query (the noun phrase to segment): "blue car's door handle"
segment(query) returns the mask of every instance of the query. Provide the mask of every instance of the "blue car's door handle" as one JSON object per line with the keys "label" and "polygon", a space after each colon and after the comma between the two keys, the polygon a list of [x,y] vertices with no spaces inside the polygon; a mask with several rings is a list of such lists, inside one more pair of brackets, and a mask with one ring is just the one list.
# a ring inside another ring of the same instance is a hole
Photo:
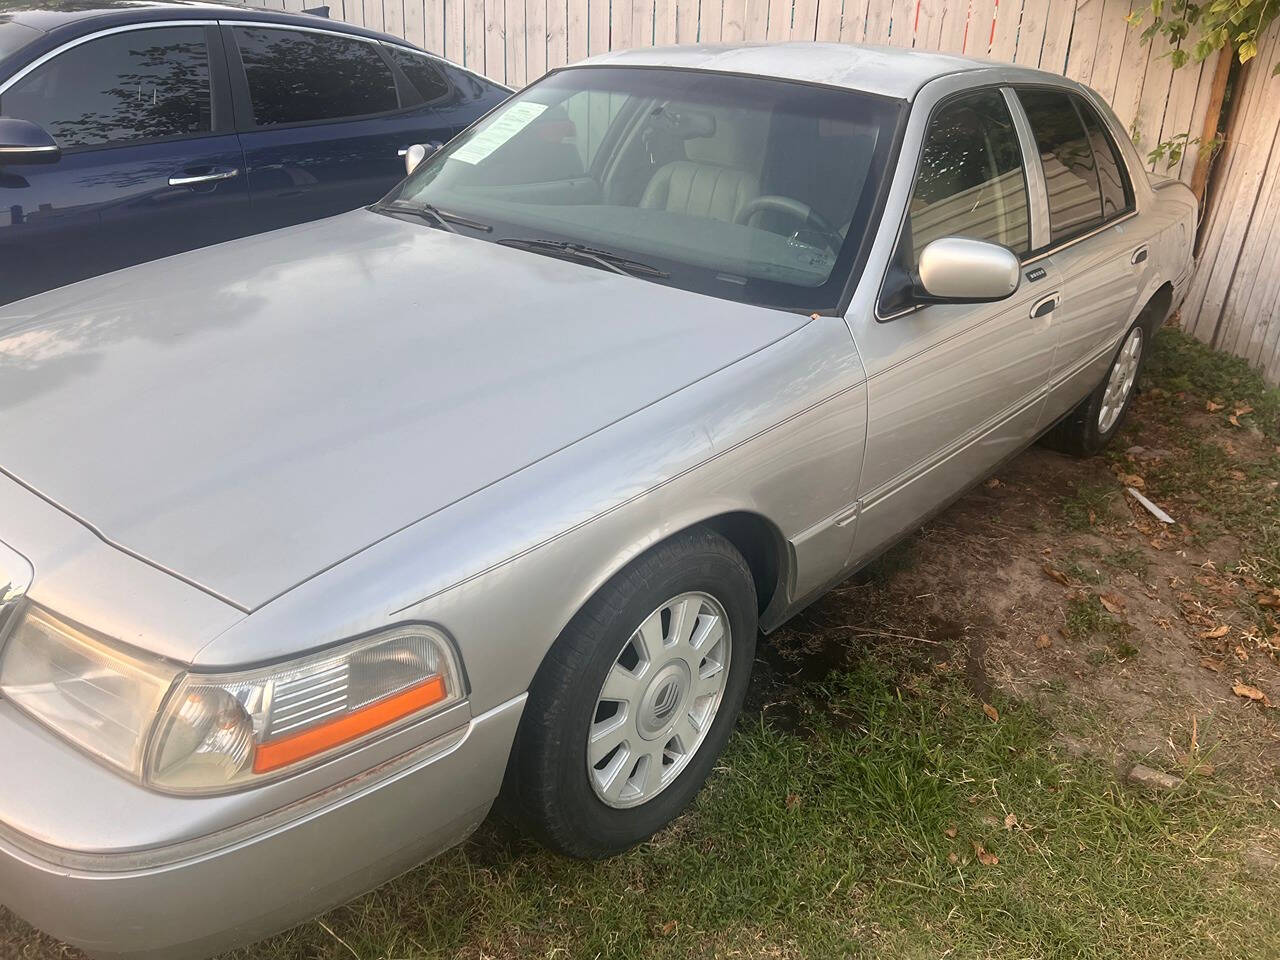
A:
{"label": "blue car's door handle", "polygon": [[239,175],[240,170],[233,168],[232,169],[216,170],[198,174],[182,174],[168,178],[168,185],[172,187],[188,186],[220,181],[230,179]]}

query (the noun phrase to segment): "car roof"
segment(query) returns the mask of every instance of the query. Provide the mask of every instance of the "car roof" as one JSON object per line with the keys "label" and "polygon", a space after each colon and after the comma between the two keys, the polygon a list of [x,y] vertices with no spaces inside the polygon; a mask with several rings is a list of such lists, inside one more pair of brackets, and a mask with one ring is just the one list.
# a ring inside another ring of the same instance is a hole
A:
{"label": "car roof", "polygon": [[[228,0],[102,0],[7,0],[0,0],[0,22],[9,21],[43,32],[73,30],[78,26],[97,28],[152,20],[217,18],[222,19],[249,19],[261,22],[274,22],[317,26],[323,24],[327,29],[411,45],[405,40],[342,22],[306,14],[263,9]],[[326,0],[315,0],[318,7]]]}
{"label": "car roof", "polygon": [[789,42],[785,43],[725,45],[687,45],[608,52],[585,60],[575,66],[617,65],[622,66],[659,66],[763,76],[852,89],[910,101],[927,82],[949,74],[986,72],[999,75],[1001,81],[1025,80],[1063,82],[1063,77],[1046,72],[957,55],[887,47],[838,43]]}

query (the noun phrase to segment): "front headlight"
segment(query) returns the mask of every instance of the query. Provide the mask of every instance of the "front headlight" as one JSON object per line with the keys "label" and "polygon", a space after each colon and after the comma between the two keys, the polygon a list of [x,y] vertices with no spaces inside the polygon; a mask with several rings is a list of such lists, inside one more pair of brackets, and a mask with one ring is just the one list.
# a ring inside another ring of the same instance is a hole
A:
{"label": "front headlight", "polygon": [[76,744],[140,780],[174,793],[217,793],[286,775],[378,734],[450,706],[464,696],[461,672],[450,642],[435,629],[417,624],[400,627],[293,661],[225,674],[182,673],[179,668],[125,651],[32,605],[11,633],[0,655],[0,694]]}
{"label": "front headlight", "polygon": [[13,629],[0,655],[0,694],[70,740],[116,767],[137,776],[140,771],[145,740],[163,699],[179,670],[158,661],[132,655],[32,605]]}
{"label": "front headlight", "polygon": [[183,677],[165,704],[147,766],[147,782],[173,792],[212,792],[279,776],[400,723],[449,706],[462,697],[461,676],[448,640],[431,628],[416,625],[399,628],[304,659],[241,672],[217,675],[191,673]]}

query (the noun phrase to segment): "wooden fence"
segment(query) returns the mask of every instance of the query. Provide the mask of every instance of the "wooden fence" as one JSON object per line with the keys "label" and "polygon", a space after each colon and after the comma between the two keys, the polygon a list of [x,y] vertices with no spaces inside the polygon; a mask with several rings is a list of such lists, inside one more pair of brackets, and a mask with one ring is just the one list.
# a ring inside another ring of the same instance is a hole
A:
{"label": "wooden fence", "polygon": [[[1144,45],[1125,21],[1131,9],[1145,7],[1145,0],[328,0],[333,17],[395,34],[498,81],[519,88],[554,67],[612,49],[677,43],[806,40],[879,44],[960,53],[1037,67],[1084,81],[1109,100],[1145,155],[1155,144],[1179,134],[1199,135],[1212,105],[1215,59],[1174,71],[1163,39]],[[1192,181],[1197,151],[1191,150],[1169,169],[1163,162],[1161,172]],[[318,0],[264,0],[269,7],[299,9]]]}
{"label": "wooden fence", "polygon": [[1280,22],[1275,23],[1259,45],[1259,53],[1236,84],[1224,151],[1217,164],[1213,205],[1207,221],[1199,265],[1183,310],[1183,325],[1202,340],[1249,360],[1272,384],[1280,384],[1280,77],[1272,76],[1272,66],[1280,57]]}

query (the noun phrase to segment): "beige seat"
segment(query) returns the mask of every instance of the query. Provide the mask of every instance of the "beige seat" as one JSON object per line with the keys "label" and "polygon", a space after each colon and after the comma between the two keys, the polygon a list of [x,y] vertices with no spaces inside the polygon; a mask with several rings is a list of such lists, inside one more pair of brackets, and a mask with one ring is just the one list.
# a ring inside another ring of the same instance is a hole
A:
{"label": "beige seat", "polygon": [[759,182],[755,176],[743,170],[703,161],[679,160],[666,164],[656,171],[646,188],[640,202],[642,208],[661,209],[685,215],[733,223],[737,214],[745,205],[759,195]]}

